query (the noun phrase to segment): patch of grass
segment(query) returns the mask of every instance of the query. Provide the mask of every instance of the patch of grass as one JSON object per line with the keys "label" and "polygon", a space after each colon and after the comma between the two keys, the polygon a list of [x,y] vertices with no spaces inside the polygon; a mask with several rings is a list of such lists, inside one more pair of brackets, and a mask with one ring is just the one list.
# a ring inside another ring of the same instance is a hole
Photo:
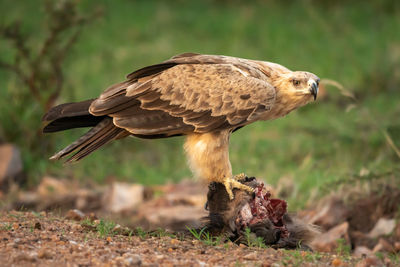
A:
{"label": "patch of grass", "polygon": [[114,222],[101,219],[96,223],[87,218],[83,220],[82,219],[81,224],[82,226],[91,230],[97,233],[100,237],[105,238],[103,237],[113,236],[117,234],[118,233],[114,230],[117,224]]}
{"label": "patch of grass", "polygon": [[336,249],[336,253],[340,256],[346,258],[350,258],[351,256],[351,247],[344,238],[342,238],[337,240],[338,246]]}
{"label": "patch of grass", "polygon": [[304,255],[305,261],[310,262],[316,263],[320,261],[322,258],[323,256],[318,252],[317,251],[313,252],[305,253],[305,257]]}
{"label": "patch of grass", "polygon": [[12,224],[10,223],[1,223],[0,227],[0,231],[8,231],[12,230]]}
{"label": "patch of grass", "polygon": [[246,227],[245,230],[244,234],[246,241],[247,246],[249,247],[266,248],[268,248],[267,247],[263,238],[261,237],[255,237],[253,233],[252,235],[250,228]]}
{"label": "patch of grass", "polygon": [[[319,266],[322,262],[326,263],[328,262],[332,262],[334,258],[331,253],[322,253],[318,252],[304,251],[296,249],[297,250],[282,250],[283,254],[281,258],[279,263],[283,266],[307,266],[311,264],[310,266]],[[336,255],[343,263],[350,259],[346,256]],[[354,264],[354,260],[352,263]],[[349,262],[345,263],[348,264]]]}
{"label": "patch of grass", "polygon": [[86,217],[87,218],[85,218],[79,223],[83,226],[85,226],[94,227],[95,225],[93,221]]}
{"label": "patch of grass", "polygon": [[101,237],[114,236],[115,234],[115,233],[114,229],[116,225],[117,224],[111,221],[100,220],[99,224],[96,226],[98,233]]}
{"label": "patch of grass", "polygon": [[7,216],[13,218],[18,219],[18,220],[24,216],[25,215],[21,212],[17,211],[13,211],[13,212],[8,214]]}
{"label": "patch of grass", "polygon": [[385,253],[378,251],[379,252],[375,252],[375,256],[380,260],[383,261],[385,258]]}
{"label": "patch of grass", "polygon": [[236,260],[234,266],[237,267],[243,267],[248,265],[238,260]]}
{"label": "patch of grass", "polygon": [[325,261],[326,263],[327,259],[323,259],[323,258],[328,256],[322,254],[319,252],[314,252],[304,251],[296,249],[297,250],[283,250],[283,255],[281,259],[281,262],[283,266],[302,266],[307,263],[317,264],[321,262],[321,260]]}
{"label": "patch of grass", "polygon": [[285,250],[284,255],[281,260],[283,266],[301,266],[302,264],[305,260],[302,255],[300,250],[294,250],[292,251],[286,251]]}
{"label": "patch of grass", "polygon": [[157,228],[156,230],[149,233],[150,236],[158,237],[159,238],[164,237],[169,237],[174,238],[178,237],[174,234],[162,228]]}
{"label": "patch of grass", "polygon": [[197,229],[187,227],[187,228],[190,232],[196,239],[200,241],[204,244],[208,246],[216,246],[222,244],[225,240],[226,239],[222,236],[212,236],[209,232],[204,229],[206,229],[205,227],[199,230],[195,230]]}
{"label": "patch of grass", "polygon": [[32,214],[39,219],[43,218],[44,217],[40,212],[32,211]]}
{"label": "patch of grass", "polygon": [[389,253],[388,256],[391,261],[394,265],[396,265],[400,264],[400,253]]}
{"label": "patch of grass", "polygon": [[147,232],[140,227],[136,227],[135,230],[135,234],[141,238],[143,240],[147,238],[148,236],[148,232]]}

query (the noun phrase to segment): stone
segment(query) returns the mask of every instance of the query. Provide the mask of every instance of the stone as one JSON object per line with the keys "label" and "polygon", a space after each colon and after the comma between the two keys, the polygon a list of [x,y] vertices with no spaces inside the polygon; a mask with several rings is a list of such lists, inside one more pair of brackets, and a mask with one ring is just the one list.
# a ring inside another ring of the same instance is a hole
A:
{"label": "stone", "polygon": [[362,246],[358,246],[354,249],[353,254],[353,256],[359,258],[365,258],[365,257],[373,255],[372,249],[371,251],[368,247]]}
{"label": "stone", "polygon": [[201,227],[201,219],[207,216],[207,213],[204,209],[204,207],[188,206],[184,205],[168,206],[153,206],[143,205],[138,212],[138,218],[141,218],[141,221],[151,229],[155,229],[159,227],[167,229],[176,231],[181,230],[186,230],[186,227],[194,228]]}
{"label": "stone", "polygon": [[123,255],[124,261],[125,266],[141,266],[142,264],[142,260],[140,256],[141,255],[135,254],[127,253]]}
{"label": "stone", "polygon": [[205,203],[206,203],[207,187],[200,183],[188,180],[184,180],[177,184],[170,184],[154,187],[154,191],[163,193],[159,197],[146,201],[139,206],[136,212],[135,220],[135,224],[147,229],[155,229],[160,227],[165,229],[177,231],[180,230],[187,230],[186,226],[196,228],[201,226],[201,219],[207,216],[208,214],[204,207]]}
{"label": "stone", "polygon": [[383,266],[383,264],[376,256],[372,255],[372,256],[367,257],[358,262],[355,266],[358,267],[368,267]]}
{"label": "stone", "polygon": [[21,261],[36,262],[37,260],[37,253],[31,253],[23,252],[19,252],[13,256],[14,261],[18,262]]}
{"label": "stone", "polygon": [[193,194],[187,193],[183,191],[184,192],[176,192],[168,194],[165,197],[166,201],[173,205],[178,204],[188,205],[192,206],[203,207],[207,200],[207,198],[205,194]]}
{"label": "stone", "polygon": [[68,219],[72,220],[79,221],[83,220],[85,218],[85,214],[81,211],[77,209],[72,209],[68,211],[65,218]]}
{"label": "stone", "polygon": [[332,265],[333,266],[337,266],[335,267],[341,266],[343,265],[343,261],[341,259],[337,258],[333,259],[331,263]]}
{"label": "stone", "polygon": [[400,242],[396,242],[395,241],[394,246],[396,252],[400,252]]}
{"label": "stone", "polygon": [[118,182],[114,182],[110,187],[105,194],[103,198],[103,202],[105,207],[108,211],[117,213],[125,211],[129,211],[135,209],[139,204],[143,202],[144,196],[144,186],[139,184],[133,184]]}
{"label": "stone", "polygon": [[349,226],[349,222],[345,222],[335,227],[324,233],[319,235],[312,241],[311,246],[313,248],[317,251],[324,252],[334,252],[338,246],[338,240],[340,239],[344,239],[347,244],[350,244],[350,240],[348,232]]}
{"label": "stone", "polygon": [[251,260],[254,261],[258,259],[259,259],[258,253],[257,252],[253,252],[248,254],[247,254],[243,256],[243,259],[247,260]]}
{"label": "stone", "polygon": [[368,236],[371,238],[377,238],[381,236],[388,235],[391,233],[392,233],[396,226],[396,222],[395,219],[392,219],[380,218],[376,223],[372,230],[368,233]]}
{"label": "stone", "polygon": [[54,197],[59,198],[70,193],[70,190],[64,180],[57,179],[53,177],[48,176],[44,176],[42,180],[38,187],[37,192],[42,200],[50,197]]}
{"label": "stone", "polygon": [[41,230],[42,230],[42,226],[40,222],[36,221],[38,222],[35,222],[34,227],[34,229]]}
{"label": "stone", "polygon": [[0,190],[6,191],[11,184],[15,183],[19,184],[25,181],[25,176],[23,170],[23,164],[20,151],[17,147],[11,144],[5,144],[0,145]]}
{"label": "stone", "polygon": [[397,224],[395,231],[395,238],[398,240],[400,240],[400,220]]}
{"label": "stone", "polygon": [[48,249],[44,248],[43,248],[39,250],[37,256],[39,257],[37,258],[44,259],[51,259],[52,257],[52,255]]}
{"label": "stone", "polygon": [[395,250],[393,246],[386,240],[382,238],[380,238],[378,242],[373,249],[373,253],[380,252],[388,252],[392,253],[396,251]]}
{"label": "stone", "polygon": [[35,207],[40,200],[38,195],[36,192],[24,191],[20,191],[18,194],[18,205],[21,207]]}
{"label": "stone", "polygon": [[192,206],[203,207],[207,200],[207,190],[206,192],[207,187],[197,182],[190,180],[183,180],[177,184],[169,184],[161,186],[155,187],[154,190],[164,193],[161,198],[158,199],[159,202],[163,202],[162,205],[188,205]]}

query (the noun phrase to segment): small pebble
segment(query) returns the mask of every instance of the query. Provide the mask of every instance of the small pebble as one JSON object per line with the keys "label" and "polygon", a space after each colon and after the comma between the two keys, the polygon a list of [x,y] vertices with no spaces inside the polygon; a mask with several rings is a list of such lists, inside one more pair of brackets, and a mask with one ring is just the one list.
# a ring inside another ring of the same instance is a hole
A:
{"label": "small pebble", "polygon": [[82,227],[80,224],[73,224],[72,227],[73,230],[76,231],[82,231],[83,228]]}
{"label": "small pebble", "polygon": [[74,220],[76,221],[80,221],[84,219],[85,218],[85,214],[81,211],[77,209],[72,209],[68,211],[66,215],[66,219]]}
{"label": "small pebble", "polygon": [[396,251],[396,252],[400,252],[400,242],[396,242],[394,243],[394,247]]}
{"label": "small pebble", "polygon": [[42,224],[41,226],[40,222],[35,222],[34,227],[34,229],[41,230],[42,228]]}
{"label": "small pebble", "polygon": [[381,262],[374,256],[369,256],[359,261],[356,265],[356,267],[364,267],[379,266],[383,266],[382,262]]}
{"label": "small pebble", "polygon": [[142,260],[140,256],[137,254],[133,254],[127,253],[123,255],[124,259],[124,261],[125,265],[130,266],[140,266],[142,264]]}
{"label": "small pebble", "polygon": [[45,248],[43,248],[39,250],[37,256],[39,257],[37,258],[44,259],[51,259],[52,257],[51,253]]}
{"label": "small pebble", "polygon": [[171,239],[170,243],[174,245],[177,244],[181,243],[180,242],[179,240],[175,239]]}
{"label": "small pebble", "polygon": [[258,258],[257,252],[253,252],[253,253],[246,254],[243,258],[243,259],[248,260],[257,260]]}
{"label": "small pebble", "polygon": [[336,258],[332,260],[332,265],[335,266],[342,266],[343,264],[343,262],[338,258]]}
{"label": "small pebble", "polygon": [[14,257],[14,261],[24,261],[35,262],[37,259],[37,255],[34,253],[30,254],[23,252],[21,252],[17,254]]}
{"label": "small pebble", "polygon": [[12,226],[13,229],[16,230],[19,228],[19,224],[17,223],[13,223]]}

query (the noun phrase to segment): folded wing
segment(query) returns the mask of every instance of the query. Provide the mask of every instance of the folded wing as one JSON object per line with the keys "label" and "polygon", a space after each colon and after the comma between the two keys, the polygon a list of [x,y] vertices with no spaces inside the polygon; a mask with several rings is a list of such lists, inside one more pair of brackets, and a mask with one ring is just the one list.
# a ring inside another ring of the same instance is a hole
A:
{"label": "folded wing", "polygon": [[115,125],[141,137],[165,137],[184,134],[192,132],[201,133],[230,128],[235,129],[258,119],[260,115],[270,110],[275,102],[275,89],[268,83],[267,78],[252,62],[230,57],[189,54],[183,54],[157,65],[147,67],[130,74],[127,81],[113,86],[106,90],[99,98],[92,102],[89,111],[96,116],[111,116]]}

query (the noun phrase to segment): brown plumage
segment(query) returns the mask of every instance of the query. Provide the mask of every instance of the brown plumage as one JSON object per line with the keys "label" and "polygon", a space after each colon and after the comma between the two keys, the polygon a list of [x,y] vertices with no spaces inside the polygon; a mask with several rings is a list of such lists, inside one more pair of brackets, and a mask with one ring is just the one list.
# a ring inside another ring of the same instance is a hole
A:
{"label": "brown plumage", "polygon": [[159,64],[140,69],[128,75],[127,80],[108,88],[98,98],[77,103],[64,104],[53,108],[42,118],[50,123],[44,128],[44,132],[52,132],[81,127],[93,127],[89,132],[67,147],[54,155],[51,159],[59,159],[69,155],[68,162],[79,160],[109,141],[131,135],[143,138],[162,138],[180,135],[187,136],[185,147],[193,172],[209,182],[220,182],[224,184],[230,197],[233,197],[231,189],[234,187],[251,190],[233,179],[229,157],[229,139],[230,133],[246,125],[259,120],[270,120],[286,115],[291,111],[311,101],[317,95],[319,78],[314,74],[306,72],[293,72],[282,66],[274,63],[224,56],[204,55],[185,52]]}

